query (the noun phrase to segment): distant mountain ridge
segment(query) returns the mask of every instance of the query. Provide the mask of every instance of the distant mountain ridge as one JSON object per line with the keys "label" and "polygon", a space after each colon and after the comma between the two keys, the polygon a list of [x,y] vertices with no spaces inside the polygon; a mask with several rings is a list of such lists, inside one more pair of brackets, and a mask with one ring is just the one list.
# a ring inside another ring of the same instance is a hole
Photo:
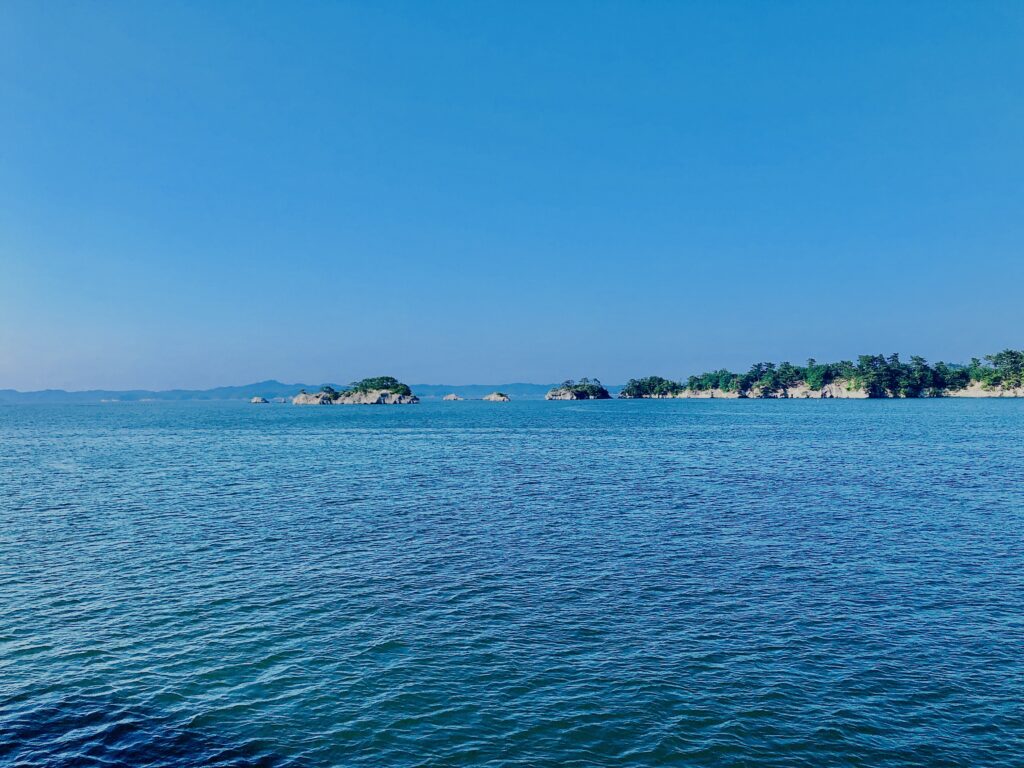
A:
{"label": "distant mountain ridge", "polygon": [[23,392],[11,389],[0,390],[0,402],[88,402],[161,400],[168,401],[191,400],[222,400],[247,399],[257,396],[269,398],[294,396],[301,389],[319,389],[321,385],[287,384],[272,379],[247,385],[220,387],[202,390],[181,389],[163,390],[93,390],[71,391],[57,389]]}
{"label": "distant mountain ridge", "polygon": [[[324,384],[281,383],[275,379],[245,385],[217,387],[203,390],[182,389],[162,390],[92,390],[72,391],[53,389],[24,392],[12,389],[0,389],[0,403],[79,403],[159,401],[220,400],[247,400],[253,397],[275,398],[280,397],[290,398],[304,389],[308,392],[319,391]],[[511,383],[507,384],[479,384],[461,385],[411,384],[412,391],[423,400],[440,400],[446,394],[454,393],[466,399],[479,399],[496,389],[506,393],[513,399],[542,399],[554,384]],[[333,382],[334,388],[345,388]]]}

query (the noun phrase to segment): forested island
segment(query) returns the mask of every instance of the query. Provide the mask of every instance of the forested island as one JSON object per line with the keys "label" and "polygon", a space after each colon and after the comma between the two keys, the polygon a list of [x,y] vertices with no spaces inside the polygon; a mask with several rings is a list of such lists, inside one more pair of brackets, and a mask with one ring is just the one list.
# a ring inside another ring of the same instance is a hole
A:
{"label": "forested island", "polygon": [[1024,352],[1008,349],[981,359],[974,358],[967,364],[929,363],[921,356],[912,356],[905,362],[897,355],[862,355],[854,362],[820,363],[811,358],[803,367],[786,362],[779,363],[763,362],[755,364],[746,373],[737,373],[724,369],[691,376],[684,383],[655,376],[630,380],[620,393],[619,398],[692,398],[713,397],[754,398],[907,398],[952,396],[973,397],[1024,396]]}
{"label": "forested island", "polygon": [[589,379],[585,377],[578,381],[566,380],[560,385],[551,389],[545,396],[545,400],[576,400],[599,399],[610,399],[611,395],[598,379]]}
{"label": "forested island", "polygon": [[326,405],[339,404],[343,405],[360,404],[414,404],[420,401],[412,392],[409,386],[390,376],[380,376],[360,380],[351,384],[349,388],[339,391],[328,385],[323,386],[318,392],[312,394],[302,391],[292,399],[292,403],[302,405]]}

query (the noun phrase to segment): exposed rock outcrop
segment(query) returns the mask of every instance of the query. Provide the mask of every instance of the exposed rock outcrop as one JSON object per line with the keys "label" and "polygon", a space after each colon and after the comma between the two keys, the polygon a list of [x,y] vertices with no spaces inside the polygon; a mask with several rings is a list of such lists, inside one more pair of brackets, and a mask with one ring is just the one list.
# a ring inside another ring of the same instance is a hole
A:
{"label": "exposed rock outcrop", "polygon": [[499,392],[493,392],[483,397],[483,400],[493,402],[510,402],[510,397],[506,394]]}
{"label": "exposed rock outcrop", "polygon": [[545,400],[576,400],[591,399],[587,393],[579,392],[570,389],[562,388],[555,388],[546,393]]}
{"label": "exposed rock outcrop", "polygon": [[971,383],[968,387],[958,390],[951,390],[946,392],[946,396],[950,397],[971,398],[991,398],[1014,397],[1024,397],[1024,388],[994,387],[986,387],[980,382],[976,381]]}
{"label": "exposed rock outcrop", "polygon": [[775,395],[769,397],[774,397],[790,399],[818,399],[828,396],[823,394],[828,387],[825,387],[820,390],[810,388],[806,384],[801,382],[791,387],[785,389]]}
{"label": "exposed rock outcrop", "polygon": [[301,392],[292,399],[292,403],[298,405],[329,405],[334,402],[329,394],[322,392],[312,394]]}
{"label": "exposed rock outcrop", "polygon": [[[839,380],[824,386],[820,389],[812,389],[802,382],[774,393],[763,396],[768,399],[868,399],[868,392],[862,388],[852,388],[847,381]],[[751,398],[758,398],[763,397],[760,391],[756,386],[747,395]]]}
{"label": "exposed rock outcrop", "polygon": [[719,389],[698,390],[684,389],[678,393],[675,397],[685,399],[736,399],[740,397],[738,392]]}
{"label": "exposed rock outcrop", "polygon": [[683,390],[675,393],[655,393],[639,395],[635,395],[623,392],[618,395],[618,399],[674,399],[683,397],[683,393],[687,390]]}
{"label": "exposed rock outcrop", "polygon": [[419,398],[414,395],[399,394],[383,389],[364,391],[354,391],[342,393],[332,402],[336,404],[345,405],[370,404],[414,404],[419,402]]}
{"label": "exposed rock outcrop", "polygon": [[849,399],[868,399],[868,393],[865,389],[858,387],[851,387],[848,381],[840,380],[824,386],[820,391],[820,398],[826,398]]}
{"label": "exposed rock outcrop", "polygon": [[251,398],[250,403],[253,404],[268,404],[269,401],[265,398],[260,396],[256,396]]}
{"label": "exposed rock outcrop", "polygon": [[462,401],[464,398],[454,393],[446,394],[442,399],[445,401]]}

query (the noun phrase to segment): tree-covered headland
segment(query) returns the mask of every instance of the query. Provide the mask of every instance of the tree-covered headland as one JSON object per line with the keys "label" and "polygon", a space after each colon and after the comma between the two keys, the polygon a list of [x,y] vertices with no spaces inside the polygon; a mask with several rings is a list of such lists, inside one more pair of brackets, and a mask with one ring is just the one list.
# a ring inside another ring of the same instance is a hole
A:
{"label": "tree-covered headland", "polygon": [[986,389],[1024,388],[1024,352],[1009,349],[980,359],[975,358],[967,365],[938,362],[930,365],[922,356],[912,356],[905,362],[897,355],[862,355],[856,360],[822,364],[811,358],[805,365],[766,362],[756,363],[745,374],[722,369],[691,376],[682,383],[655,376],[630,380],[623,389],[620,398],[651,398],[680,396],[687,391],[695,392],[720,391],[742,397],[777,397],[797,387],[820,391],[832,384],[851,390],[862,390],[871,398],[901,397],[905,398],[936,397],[965,388],[976,382]]}

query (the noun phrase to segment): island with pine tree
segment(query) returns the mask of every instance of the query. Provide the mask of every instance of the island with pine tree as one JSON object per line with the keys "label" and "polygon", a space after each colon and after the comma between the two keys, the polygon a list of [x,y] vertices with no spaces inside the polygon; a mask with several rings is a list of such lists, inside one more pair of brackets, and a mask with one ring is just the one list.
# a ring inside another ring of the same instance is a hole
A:
{"label": "island with pine tree", "polygon": [[929,363],[918,355],[903,362],[898,355],[862,355],[854,362],[820,363],[811,358],[804,366],[783,363],[760,362],[743,374],[723,369],[692,376],[684,382],[653,376],[629,380],[620,393],[619,398],[857,398],[984,397],[1024,397],[1024,351],[1008,349],[981,359],[973,358],[969,364]]}

